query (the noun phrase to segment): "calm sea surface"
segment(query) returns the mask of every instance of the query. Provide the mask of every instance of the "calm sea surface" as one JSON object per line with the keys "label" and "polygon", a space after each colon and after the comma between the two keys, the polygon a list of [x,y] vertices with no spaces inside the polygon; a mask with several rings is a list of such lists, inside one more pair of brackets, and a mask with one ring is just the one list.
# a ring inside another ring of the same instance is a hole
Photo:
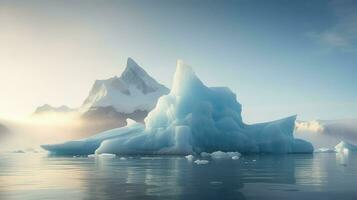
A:
{"label": "calm sea surface", "polygon": [[334,199],[338,200],[349,199],[357,200],[357,153],[322,153],[311,155],[258,155],[244,156],[237,160],[209,160],[208,164],[200,165],[190,162],[183,157],[126,157],[126,160],[106,158],[66,157],[50,157],[44,154],[28,153],[6,153],[0,155],[0,200],[29,200],[54,199],[58,200],[87,199],[99,200],[104,199],[182,199],[186,200],[197,199],[207,200],[212,199],[297,199],[301,200],[314,199]]}

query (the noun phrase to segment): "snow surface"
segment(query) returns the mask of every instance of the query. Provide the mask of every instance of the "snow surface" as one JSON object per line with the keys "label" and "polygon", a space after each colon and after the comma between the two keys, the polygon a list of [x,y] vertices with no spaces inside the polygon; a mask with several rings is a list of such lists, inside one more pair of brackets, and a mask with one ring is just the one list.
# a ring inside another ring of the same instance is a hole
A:
{"label": "snow surface", "polygon": [[80,111],[84,113],[90,109],[94,109],[98,107],[113,107],[117,112],[126,113],[132,113],[137,110],[148,111],[152,110],[155,106],[158,98],[163,95],[168,93],[170,91],[166,87],[160,84],[146,73],[135,61],[128,57],[126,68],[119,78],[118,76],[105,80],[97,80],[94,84],[87,98],[80,109]]}
{"label": "snow surface", "polygon": [[105,153],[122,154],[181,154],[185,155],[204,152],[213,152],[217,151],[249,153],[313,153],[313,145],[303,140],[293,138],[296,116],[286,118],[271,122],[249,125],[243,123],[241,115],[241,106],[236,100],[236,95],[227,87],[206,87],[197,77],[191,68],[179,61],[174,77],[172,89],[170,93],[159,98],[156,106],[145,119],[145,126],[137,123],[132,123],[124,127],[105,132],[83,140],[54,145],[44,145],[43,148],[52,152],[77,154],[84,153],[90,154],[94,153],[99,154]]}

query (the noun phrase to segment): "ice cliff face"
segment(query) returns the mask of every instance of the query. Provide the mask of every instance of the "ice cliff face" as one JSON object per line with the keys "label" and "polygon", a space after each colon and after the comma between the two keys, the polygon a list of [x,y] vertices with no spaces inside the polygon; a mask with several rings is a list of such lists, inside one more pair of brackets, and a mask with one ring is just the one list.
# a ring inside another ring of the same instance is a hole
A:
{"label": "ice cliff face", "polygon": [[[294,116],[272,122],[250,125],[243,123],[241,115],[241,106],[236,100],[235,94],[225,87],[216,87],[210,88],[205,86],[196,76],[191,67],[178,62],[171,92],[167,95],[160,97],[156,106],[148,115],[145,119],[145,126],[133,123],[124,128],[114,130],[99,134],[98,136],[89,138],[79,141],[74,141],[62,144],[54,145],[45,145],[43,148],[55,153],[70,152],[74,154],[84,152],[88,154],[95,152],[100,153],[131,154],[187,154],[204,152],[225,151],[238,151],[242,153],[309,153],[313,152],[313,148],[311,144],[305,141],[293,138],[293,134],[296,116]],[[95,144],[86,149],[86,144],[93,144],[93,140]],[[138,128],[133,132],[132,127]]]}

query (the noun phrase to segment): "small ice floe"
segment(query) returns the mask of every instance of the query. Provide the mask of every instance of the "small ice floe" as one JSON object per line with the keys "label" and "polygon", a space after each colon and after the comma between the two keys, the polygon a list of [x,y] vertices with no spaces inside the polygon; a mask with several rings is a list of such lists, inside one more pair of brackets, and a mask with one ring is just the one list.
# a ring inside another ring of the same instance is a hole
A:
{"label": "small ice floe", "polygon": [[124,157],[120,157],[120,160],[126,160],[128,159]]}
{"label": "small ice floe", "polygon": [[335,153],[337,152],[333,149],[329,148],[321,148],[317,149],[313,152],[318,153]]}
{"label": "small ice floe", "polygon": [[96,155],[95,154],[91,154],[86,157],[90,158],[96,158]]}
{"label": "small ice floe", "polygon": [[184,157],[189,161],[192,161],[194,157],[193,155],[188,155]]}
{"label": "small ice floe", "polygon": [[239,156],[234,156],[233,155],[232,160],[238,160],[239,158]]}
{"label": "small ice floe", "polygon": [[114,158],[117,156],[114,154],[107,153],[104,153],[97,155],[101,158]]}
{"label": "small ice floe", "polygon": [[210,154],[213,159],[230,159],[236,156],[236,157],[240,157],[242,155],[238,152],[227,152],[217,151],[215,152],[214,152]]}
{"label": "small ice floe", "polygon": [[197,160],[193,162],[199,165],[203,164],[207,164],[210,162],[207,160]]}
{"label": "small ice floe", "polygon": [[201,152],[200,156],[203,157],[210,157],[212,155],[209,153],[205,152]]}
{"label": "small ice floe", "polygon": [[253,161],[252,159],[252,162],[256,162],[255,158]]}

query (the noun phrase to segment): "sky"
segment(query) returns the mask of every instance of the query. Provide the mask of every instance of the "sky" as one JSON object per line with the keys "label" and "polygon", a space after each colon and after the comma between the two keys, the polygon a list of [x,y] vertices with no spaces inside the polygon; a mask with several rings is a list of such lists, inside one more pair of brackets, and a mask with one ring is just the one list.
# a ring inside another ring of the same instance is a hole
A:
{"label": "sky", "polygon": [[78,0],[72,1],[30,0],[26,1],[14,0],[0,0],[0,117],[4,118],[30,115],[38,105],[49,104],[56,106],[65,105],[76,107],[81,105],[96,79],[104,79],[120,74],[124,69],[127,57],[131,57],[158,81],[170,88],[177,59],[183,60],[194,68],[196,73],[207,86],[227,86],[237,94],[237,99],[243,106],[243,118],[249,122],[256,122],[270,120],[296,114],[301,120],[326,119],[357,118],[357,1],[339,0],[325,0],[303,1],[276,0],[266,1],[262,0],[228,1],[208,0],[204,1],[194,0],[152,0],[104,1]]}

